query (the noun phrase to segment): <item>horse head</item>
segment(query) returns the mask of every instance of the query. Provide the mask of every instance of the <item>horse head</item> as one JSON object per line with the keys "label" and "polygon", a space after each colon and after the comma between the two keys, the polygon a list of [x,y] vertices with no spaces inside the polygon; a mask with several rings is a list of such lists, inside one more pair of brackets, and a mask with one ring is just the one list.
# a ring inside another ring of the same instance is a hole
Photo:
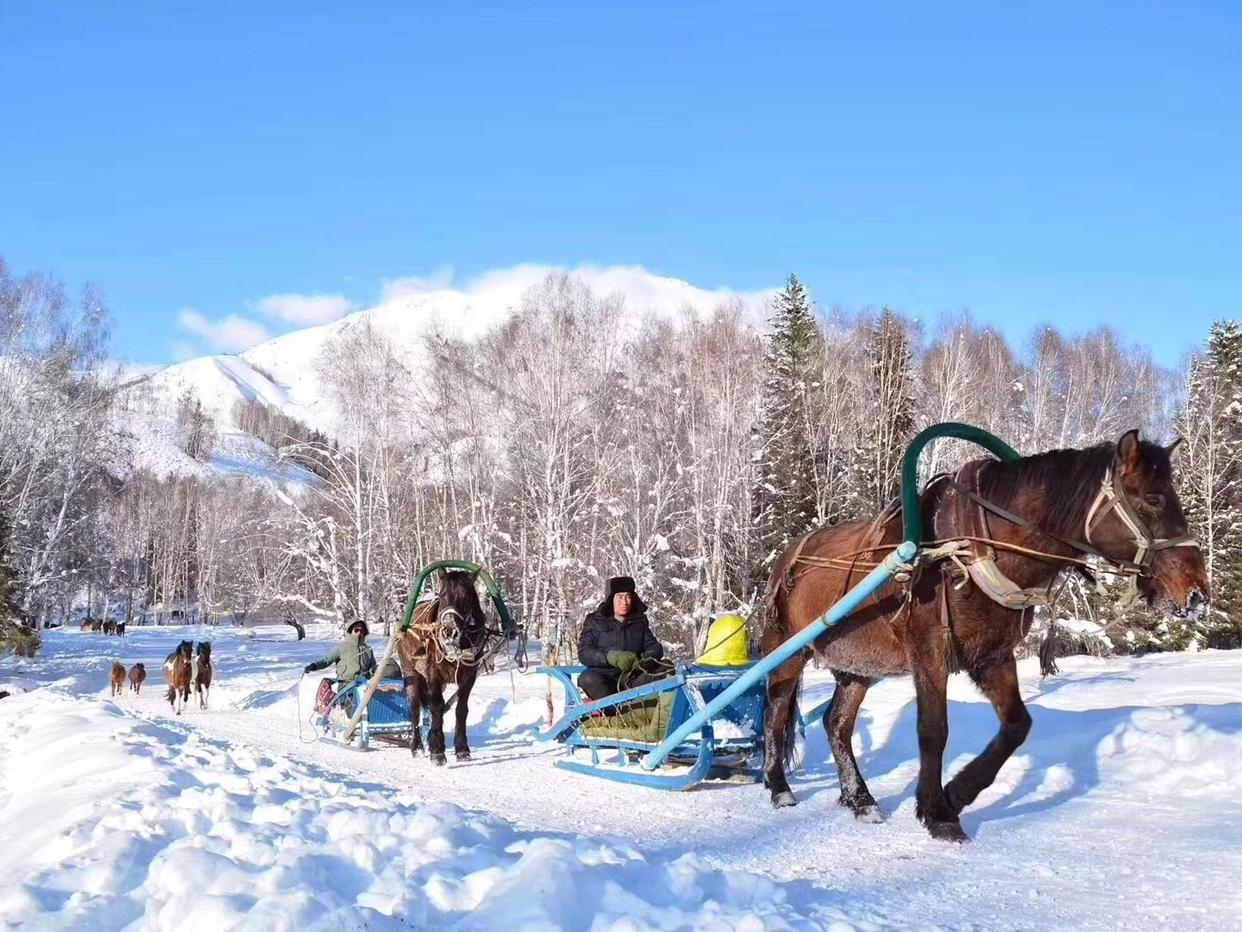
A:
{"label": "horse head", "polygon": [[452,619],[456,624],[462,647],[479,646],[486,627],[486,619],[475,584],[475,574],[458,570],[438,573],[437,578],[437,620]]}
{"label": "horse head", "polygon": [[1137,429],[1125,433],[1116,445],[1112,463],[1086,516],[1086,539],[1108,557],[1138,564],[1137,589],[1149,606],[1176,616],[1197,615],[1206,607],[1211,593],[1207,570],[1199,545],[1188,531],[1187,522],[1173,480],[1173,456],[1181,440],[1166,447],[1140,439]]}
{"label": "horse head", "polygon": [[192,661],[193,653],[193,641],[189,640],[184,640],[177,646],[176,655],[188,662]]}
{"label": "horse head", "polygon": [[209,663],[211,659],[211,642],[198,642],[197,647],[197,655],[200,660],[205,661]]}

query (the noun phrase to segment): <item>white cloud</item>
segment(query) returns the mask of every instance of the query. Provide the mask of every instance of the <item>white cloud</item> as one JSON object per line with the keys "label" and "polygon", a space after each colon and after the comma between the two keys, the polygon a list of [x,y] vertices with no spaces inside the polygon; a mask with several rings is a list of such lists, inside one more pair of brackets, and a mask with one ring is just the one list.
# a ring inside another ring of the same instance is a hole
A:
{"label": "white cloud", "polygon": [[[184,330],[202,339],[214,350],[231,353],[240,352],[271,338],[269,331],[259,322],[231,314],[221,319],[211,321],[192,308],[183,308],[178,315],[179,326]],[[184,345],[178,345],[175,351],[182,349]]]}
{"label": "white cloud", "polygon": [[341,294],[304,295],[295,293],[273,294],[255,302],[253,306],[267,317],[300,327],[314,326],[333,322],[357,310],[359,306]]}
{"label": "white cloud", "polygon": [[382,283],[380,303],[385,304],[398,300],[421,295],[450,288],[455,276],[453,266],[444,266],[427,276],[409,276],[386,280]]}

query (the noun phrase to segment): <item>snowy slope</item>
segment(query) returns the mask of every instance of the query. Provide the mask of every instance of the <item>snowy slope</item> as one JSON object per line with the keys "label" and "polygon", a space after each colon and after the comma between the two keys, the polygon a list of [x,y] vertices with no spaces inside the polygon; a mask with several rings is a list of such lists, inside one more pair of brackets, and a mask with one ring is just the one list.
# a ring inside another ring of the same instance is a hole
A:
{"label": "snowy slope", "polygon": [[[524,296],[543,280],[549,270],[539,266],[524,266],[474,283],[468,290],[439,289],[408,294],[329,324],[284,334],[244,352],[241,358],[271,374],[292,403],[310,414],[310,419],[301,418],[286,407],[290,414],[329,431],[335,417],[319,378],[316,362],[325,346],[334,338],[366,321],[387,337],[412,367],[417,367],[427,335],[440,334],[474,341],[522,307]],[[705,317],[732,296],[729,292],[704,290],[681,280],[655,275],[642,269],[627,267],[596,268],[586,267],[574,271],[601,299],[614,294],[624,298],[624,327],[636,328],[646,316],[672,318],[686,311]],[[763,322],[765,294],[741,296],[756,323]]]}
{"label": "snowy slope", "polygon": [[[481,678],[471,705],[472,762],[436,769],[396,748],[362,754],[315,742],[304,722],[316,681],[298,674],[328,643],[243,638],[232,630],[138,629],[126,639],[51,631],[42,657],[0,660],[0,688],[31,691],[0,701],[0,833],[24,842],[0,848],[0,926],[62,928],[850,929],[1206,929],[1239,928],[1242,896],[1242,651],[1063,662],[1067,674],[1041,682],[1033,664],[1022,664],[1022,686],[1035,720],[1031,738],[962,821],[975,842],[964,847],[932,842],[913,817],[914,712],[909,681],[883,682],[868,695],[859,726],[859,761],[889,822],[861,825],[835,803],[837,787],[822,731],[810,737],[807,766],[792,779],[800,806],[774,812],[759,786],[716,786],[680,795],[593,780],[553,768],[558,750],[533,740],[545,707],[543,678],[501,673]],[[106,677],[111,659],[144,660],[152,671],[183,634],[215,637],[218,681],[209,709],[171,718],[154,682],[141,697],[107,698]],[[963,676],[953,678],[947,767],[954,771],[993,736],[996,718]],[[831,688],[821,673],[807,683],[803,704],[817,703]]]}
{"label": "snowy slope", "polygon": [[[113,472],[123,477],[141,468],[162,476],[208,478],[225,475],[239,475],[297,485],[311,480],[305,471],[277,462],[275,452],[264,442],[238,429],[232,412],[238,400],[261,403],[308,422],[309,415],[290,402],[284,390],[239,357],[214,356],[183,363],[137,377],[128,384],[120,396],[114,427],[120,437]],[[186,390],[190,390],[216,422],[217,437],[210,463],[198,462],[184,453],[184,440],[176,424],[177,403]]]}
{"label": "snowy slope", "polygon": [[[439,333],[470,340],[476,339],[520,308],[525,294],[548,274],[544,266],[523,266],[474,282],[467,290],[435,289],[400,294],[372,309],[360,311],[331,323],[283,334],[237,355],[209,355],[136,376],[125,393],[120,427],[133,441],[129,469],[140,465],[166,475],[254,474],[266,478],[280,475],[293,482],[299,478],[277,466],[261,444],[239,432],[232,413],[238,400],[257,402],[330,435],[339,418],[319,375],[324,347],[353,328],[369,324],[385,336],[413,369],[424,354],[425,337]],[[601,298],[614,294],[624,298],[623,329],[635,330],[649,316],[672,318],[688,312],[706,317],[733,294],[702,289],[685,282],[629,267],[585,268],[574,271]],[[221,435],[221,454],[212,465],[198,464],[181,454],[175,441],[174,420],[178,399],[189,389],[213,416]],[[757,324],[763,321],[765,293],[740,296]]]}

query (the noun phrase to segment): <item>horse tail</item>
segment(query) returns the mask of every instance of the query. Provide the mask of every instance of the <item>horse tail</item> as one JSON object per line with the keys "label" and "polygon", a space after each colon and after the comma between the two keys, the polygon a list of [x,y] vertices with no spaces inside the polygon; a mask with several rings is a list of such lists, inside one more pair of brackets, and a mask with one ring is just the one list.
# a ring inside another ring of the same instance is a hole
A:
{"label": "horse tail", "polygon": [[795,743],[797,735],[797,728],[799,717],[799,703],[803,678],[801,671],[794,686],[788,707],[784,729],[783,764],[788,771],[792,766],[796,751]]}

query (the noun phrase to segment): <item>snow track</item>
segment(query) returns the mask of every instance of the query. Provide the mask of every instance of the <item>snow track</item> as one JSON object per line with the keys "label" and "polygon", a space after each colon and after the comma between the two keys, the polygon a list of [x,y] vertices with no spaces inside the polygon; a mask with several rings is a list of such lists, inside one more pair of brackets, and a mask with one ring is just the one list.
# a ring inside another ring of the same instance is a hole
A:
{"label": "snow track", "polygon": [[[1041,684],[1030,670],[1023,683],[1036,722],[1030,740],[963,820],[975,843],[950,847],[930,840],[912,817],[916,763],[909,684],[895,680],[872,690],[860,721],[860,764],[890,821],[880,826],[859,824],[835,804],[836,786],[822,731],[811,734],[807,769],[793,780],[801,805],[774,812],[758,786],[714,786],[679,795],[592,780],[554,769],[555,751],[532,740],[544,710],[542,677],[518,677],[516,702],[506,673],[480,679],[470,714],[474,761],[437,768],[397,747],[362,753],[298,739],[296,681],[301,666],[327,649],[323,642],[257,642],[219,631],[212,708],[171,718],[154,676],[141,697],[107,698],[107,670],[113,657],[155,670],[183,629],[140,629],[125,639],[53,631],[40,658],[0,664],[0,688],[27,690],[0,704],[0,927],[97,929],[682,928],[1239,928],[1242,827],[1242,651],[1115,661],[1069,660],[1067,675]],[[954,681],[948,768],[954,770],[993,735],[995,718],[961,677]],[[302,713],[308,712],[315,679],[301,682]],[[804,702],[827,694],[823,679],[812,680]]]}

